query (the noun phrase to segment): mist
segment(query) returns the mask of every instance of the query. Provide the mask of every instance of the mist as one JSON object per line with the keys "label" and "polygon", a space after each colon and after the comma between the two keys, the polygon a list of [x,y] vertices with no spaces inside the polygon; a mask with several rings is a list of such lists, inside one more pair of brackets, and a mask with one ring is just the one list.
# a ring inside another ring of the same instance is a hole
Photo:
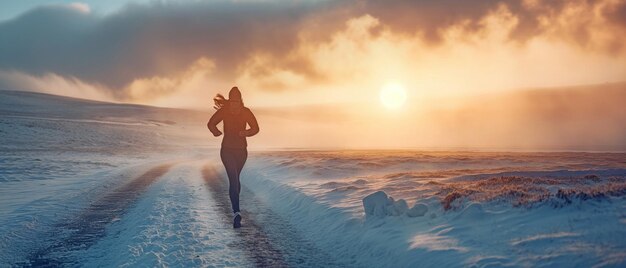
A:
{"label": "mist", "polygon": [[257,144],[261,147],[272,148],[296,148],[413,149],[455,150],[538,151],[626,151],[626,112],[623,108],[623,101],[626,97],[626,82],[588,86],[530,89],[486,96],[482,95],[467,98],[439,100],[428,106],[412,106],[400,111],[387,111],[373,103],[357,103],[338,105],[324,105],[275,109],[257,109],[263,126]]}

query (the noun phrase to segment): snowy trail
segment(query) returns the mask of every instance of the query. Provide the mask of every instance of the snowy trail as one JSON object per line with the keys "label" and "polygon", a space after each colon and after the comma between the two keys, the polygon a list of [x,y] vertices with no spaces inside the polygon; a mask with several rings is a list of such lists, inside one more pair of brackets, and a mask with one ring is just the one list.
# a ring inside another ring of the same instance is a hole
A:
{"label": "snowy trail", "polygon": [[125,212],[140,196],[143,191],[156,180],[165,174],[173,164],[163,164],[155,167],[124,185],[112,191],[94,202],[83,211],[74,219],[66,223],[57,225],[53,237],[57,237],[65,235],[69,233],[68,237],[36,252],[30,258],[30,264],[37,266],[56,266],[62,264],[66,257],[64,252],[70,252],[82,248],[87,247],[94,243],[101,237],[105,235],[105,230],[109,223],[122,216]]}
{"label": "snowy trail", "polygon": [[90,204],[55,225],[50,232],[42,236],[42,243],[31,251],[26,260],[15,265],[45,267],[72,266],[98,267],[105,266],[128,267],[138,266],[215,267],[344,267],[299,234],[289,221],[281,217],[244,185],[242,189],[242,201],[244,220],[242,229],[232,230],[232,215],[228,192],[228,183],[216,164],[200,161],[176,159],[157,164],[142,174],[92,200]]}
{"label": "snowy trail", "polygon": [[[255,223],[253,219],[246,218],[244,227],[236,231],[237,235],[241,240],[238,244],[240,247],[246,249],[246,253],[252,258],[257,266],[264,267],[272,266],[275,267],[285,267],[287,266],[281,252],[274,247],[264,231]],[[202,175],[208,188],[213,195],[223,217],[222,218],[225,224],[232,224],[231,220],[232,216],[232,211],[228,195],[228,186],[214,168],[209,164],[202,169]],[[244,215],[248,214],[243,211]]]}
{"label": "snowy trail", "polygon": [[153,185],[127,214],[107,228],[107,236],[100,240],[91,247],[75,254],[76,263],[86,267],[101,267],[105,266],[126,267],[248,267],[253,266],[243,250],[239,248],[237,236],[229,225],[223,224],[222,217],[217,205],[205,188],[198,166],[191,162],[179,164]]}
{"label": "snowy trail", "polygon": [[[257,267],[347,267],[334,260],[327,254],[319,249],[310,241],[304,239],[288,221],[282,218],[268,207],[267,203],[257,197],[246,187],[245,178],[242,178],[241,204],[243,217],[242,228],[235,230],[240,240],[237,245],[244,249]],[[218,172],[213,164],[209,163],[202,168],[202,174],[208,189],[212,194],[223,215],[224,224],[232,225],[232,211],[228,193],[228,184],[226,178]]]}

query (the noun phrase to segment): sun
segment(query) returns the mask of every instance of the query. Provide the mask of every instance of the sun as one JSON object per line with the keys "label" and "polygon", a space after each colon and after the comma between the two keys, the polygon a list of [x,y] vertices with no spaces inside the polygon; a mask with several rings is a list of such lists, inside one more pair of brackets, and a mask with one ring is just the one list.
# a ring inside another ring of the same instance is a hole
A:
{"label": "sun", "polygon": [[396,83],[389,83],[381,88],[380,93],[380,100],[382,104],[386,107],[390,109],[397,109],[403,106],[406,101],[407,96],[405,87],[403,85]]}

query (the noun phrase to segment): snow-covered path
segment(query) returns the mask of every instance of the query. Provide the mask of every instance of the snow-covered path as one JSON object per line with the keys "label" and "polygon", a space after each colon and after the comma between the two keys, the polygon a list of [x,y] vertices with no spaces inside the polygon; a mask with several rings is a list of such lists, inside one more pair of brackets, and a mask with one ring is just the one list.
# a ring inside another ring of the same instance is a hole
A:
{"label": "snow-covered path", "polygon": [[[269,208],[266,202],[258,197],[243,182],[242,186],[241,201],[243,220],[241,229],[236,230],[240,245],[253,261],[257,267],[288,267],[292,266],[305,267],[346,267],[341,265],[325,253],[314,246],[311,241],[304,239],[290,223]],[[232,211],[228,195],[228,184],[226,178],[216,170],[216,166],[210,163],[203,166],[202,173],[207,187],[213,194],[216,204],[219,206],[226,224],[231,224]]]}
{"label": "snow-covered path", "polygon": [[69,265],[96,267],[110,266],[121,267],[147,266],[194,267],[307,267],[318,266],[331,267],[340,265],[310,242],[302,238],[293,226],[275,213],[244,186],[242,190],[242,202],[244,219],[242,228],[237,230],[232,229],[230,202],[228,198],[228,182],[215,163],[177,160],[156,165],[144,173],[92,200],[90,204],[68,219],[54,225],[53,231],[41,236],[46,238],[20,265],[50,266]]}
{"label": "snow-covered path", "polygon": [[31,264],[39,266],[44,265],[59,265],[67,261],[67,252],[77,251],[90,246],[94,243],[101,237],[105,235],[107,225],[115,220],[119,219],[140,196],[148,186],[165,174],[170,168],[172,164],[163,164],[154,167],[142,175],[123,185],[113,190],[102,197],[94,201],[73,219],[67,222],[58,223],[55,227],[53,237],[66,237],[55,241],[51,245],[34,252],[30,259]]}
{"label": "snow-covered path", "polygon": [[237,239],[231,227],[223,222],[212,197],[206,190],[197,165],[190,163],[182,163],[177,165],[156,183],[151,188],[139,202],[120,219],[109,227],[107,235],[92,247],[78,254],[77,262],[89,266],[120,266],[133,267],[138,265],[150,267],[160,266],[183,267],[217,267],[250,266],[250,262],[242,250],[236,247]]}

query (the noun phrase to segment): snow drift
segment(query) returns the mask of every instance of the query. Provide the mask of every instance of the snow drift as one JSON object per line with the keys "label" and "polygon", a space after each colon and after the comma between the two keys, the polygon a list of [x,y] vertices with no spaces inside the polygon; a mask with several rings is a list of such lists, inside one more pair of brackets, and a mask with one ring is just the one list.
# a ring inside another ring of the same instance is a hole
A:
{"label": "snow drift", "polygon": [[411,217],[417,217],[424,216],[428,210],[428,206],[421,203],[417,203],[409,209],[407,202],[403,199],[396,200],[392,197],[388,197],[386,193],[382,191],[378,191],[363,198],[363,202],[364,212],[366,216],[373,216],[380,217],[405,215]]}

